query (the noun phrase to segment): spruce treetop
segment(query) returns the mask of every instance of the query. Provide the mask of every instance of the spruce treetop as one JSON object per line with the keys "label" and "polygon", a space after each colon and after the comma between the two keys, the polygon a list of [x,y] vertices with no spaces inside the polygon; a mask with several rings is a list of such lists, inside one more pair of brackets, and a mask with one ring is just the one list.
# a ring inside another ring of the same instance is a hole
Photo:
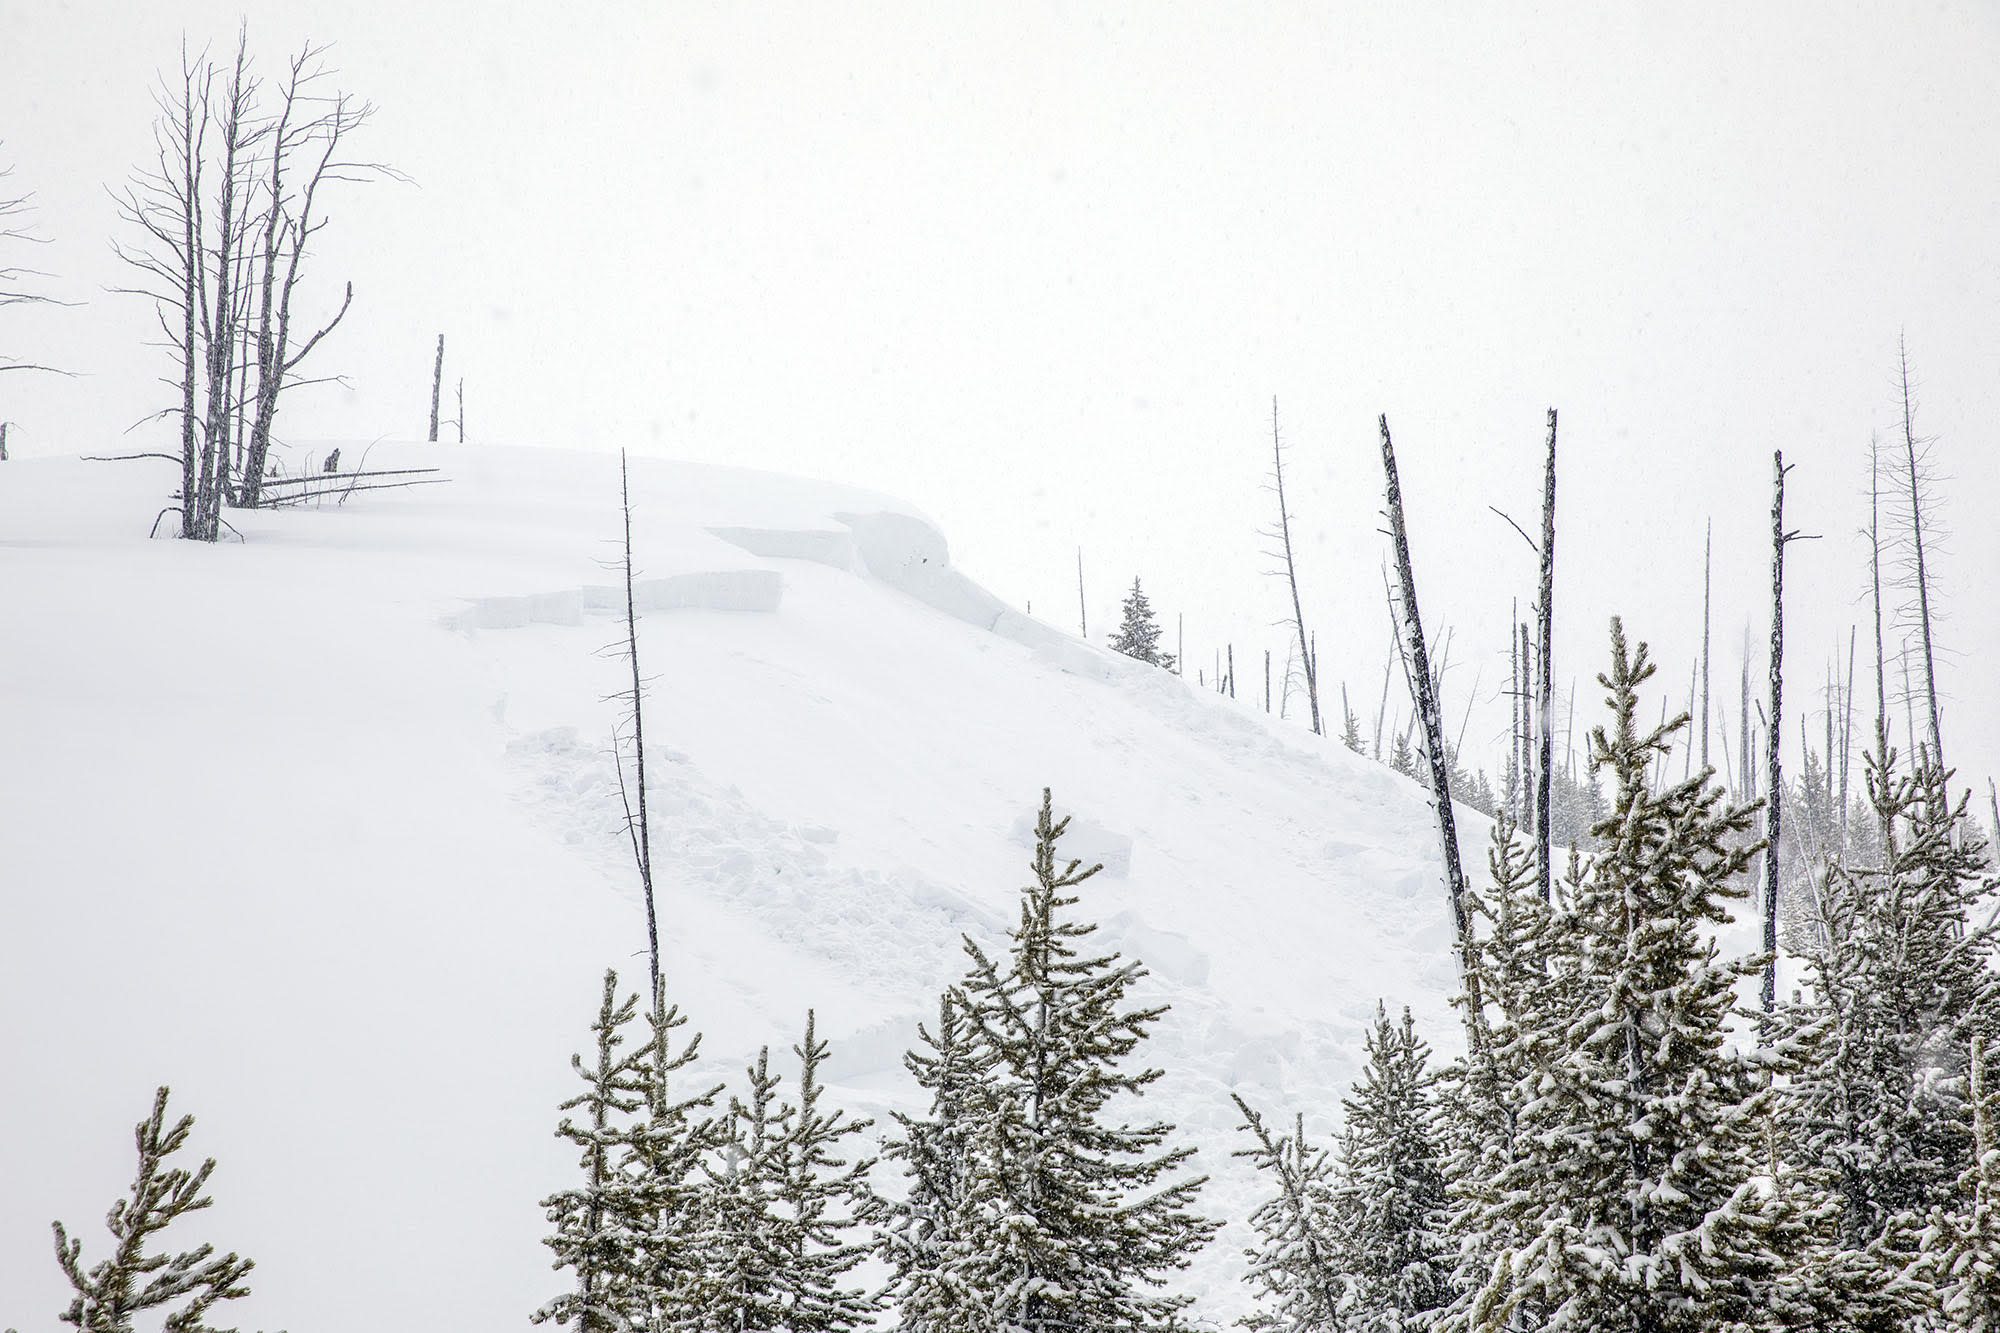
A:
{"label": "spruce treetop", "polygon": [[1132,588],[1122,605],[1122,617],[1120,625],[1108,642],[1114,651],[1171,671],[1175,664],[1174,655],[1160,651],[1159,640],[1162,632],[1148,600],[1142,590],[1139,578],[1135,577]]}
{"label": "spruce treetop", "polygon": [[186,1144],[194,1119],[184,1115],[169,1128],[164,1118],[170,1089],[158,1087],[150,1117],[135,1127],[138,1167],[130,1196],[115,1202],[105,1221],[116,1244],[113,1255],[84,1271],[80,1264],[81,1242],[70,1237],[60,1220],[53,1223],[57,1261],[77,1294],[61,1320],[84,1333],[131,1333],[136,1314],[182,1303],[168,1314],[165,1327],[175,1333],[235,1333],[209,1329],[204,1321],[212,1305],[249,1294],[243,1280],[255,1265],[231,1252],[216,1258],[211,1243],[177,1254],[147,1253],[149,1239],[183,1215],[209,1207],[213,1201],[202,1192],[216,1164],[212,1157],[193,1170],[165,1165],[166,1160]]}

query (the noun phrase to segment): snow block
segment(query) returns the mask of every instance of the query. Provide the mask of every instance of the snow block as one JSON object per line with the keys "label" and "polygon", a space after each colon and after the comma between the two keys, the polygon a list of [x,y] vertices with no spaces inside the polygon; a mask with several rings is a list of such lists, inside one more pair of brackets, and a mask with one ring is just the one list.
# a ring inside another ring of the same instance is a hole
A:
{"label": "snow block", "polygon": [[[1111,831],[1090,819],[1057,806],[1052,810],[1056,820],[1069,819],[1069,826],[1057,845],[1058,862],[1075,859],[1086,867],[1096,862],[1102,865],[1101,875],[1122,879],[1129,874],[1133,845],[1132,837]],[[1011,839],[1018,845],[1031,848],[1035,845],[1036,813],[1024,813],[1016,818],[1011,829]]]}
{"label": "snow block", "polygon": [[866,572],[851,531],[826,529],[816,530],[796,530],[719,527],[707,529],[710,534],[757,556],[768,558],[806,560],[858,574]]}
{"label": "snow block", "polygon": [[1125,957],[1140,960],[1156,975],[1188,986],[1200,986],[1206,983],[1210,967],[1209,957],[1184,935],[1151,927],[1136,913],[1128,910],[1118,913],[1101,923],[1102,936]]}
{"label": "snow block", "polygon": [[[766,613],[777,611],[783,592],[782,575],[772,569],[702,571],[634,581],[633,603],[638,612],[692,609]],[[530,624],[581,625],[585,611],[622,612],[625,603],[623,586],[593,585],[581,588],[525,596],[472,599],[464,609],[443,619],[449,627],[460,631],[520,628]]]}

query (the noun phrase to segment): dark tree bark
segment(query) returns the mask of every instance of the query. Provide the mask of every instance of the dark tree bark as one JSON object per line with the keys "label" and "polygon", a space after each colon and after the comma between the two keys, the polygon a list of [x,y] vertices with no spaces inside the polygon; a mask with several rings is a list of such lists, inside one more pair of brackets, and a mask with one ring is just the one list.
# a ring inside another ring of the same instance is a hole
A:
{"label": "dark tree bark", "polygon": [[1906,477],[1909,493],[1911,536],[1914,561],[1914,580],[1919,609],[1919,623],[1924,682],[1927,702],[1931,758],[1942,771],[1944,765],[1935,672],[1929,578],[1924,537],[1925,498],[1921,492],[1918,443],[1914,435],[1914,407],[1910,385],[1907,350],[1899,338],[1899,357],[1903,424],[1906,452]]}
{"label": "dark tree bark", "polygon": [[631,530],[631,506],[626,455],[621,448],[621,506],[623,525],[623,570],[626,600],[626,633],[625,654],[630,667],[629,718],[634,757],[634,779],[627,784],[622,747],[618,756],[618,775],[628,834],[644,896],[652,986],[653,1014],[664,1013],[653,871],[650,848],[643,719],[643,685],[637,641]]}
{"label": "dark tree bark", "polygon": [[1701,689],[1700,694],[1701,735],[1700,740],[1700,764],[1705,772],[1710,768],[1709,742],[1710,736],[1710,660],[1712,563],[1712,519],[1705,528],[1704,551],[1704,591],[1702,644],[1700,664]]}
{"label": "dark tree bark", "polygon": [[1552,835],[1551,824],[1553,736],[1552,723],[1552,660],[1556,474],[1557,410],[1551,406],[1547,414],[1547,440],[1542,537],[1540,554],[1539,645],[1537,704],[1539,735],[1539,759],[1536,772],[1537,788],[1536,834],[1539,848],[1538,887],[1544,901],[1549,901],[1552,893]]}
{"label": "dark tree bark", "polygon": [[1399,588],[1399,629],[1405,646],[1412,700],[1423,729],[1445,873],[1456,938],[1455,947],[1463,983],[1468,987],[1468,1024],[1476,1023],[1479,1000],[1476,977],[1467,965],[1472,928],[1465,902],[1465,881],[1459,854],[1442,729],[1442,716],[1435,690],[1418,606],[1415,580],[1390,429],[1385,414],[1379,420],[1386,485],[1386,505],[1397,568]]}
{"label": "dark tree bark", "polygon": [[1763,980],[1762,1007],[1767,1016],[1775,1010],[1780,837],[1783,799],[1780,746],[1783,667],[1783,596],[1784,546],[1801,538],[1801,534],[1784,530],[1783,508],[1785,472],[1781,452],[1774,452],[1774,494],[1772,510],[1772,613],[1769,658],[1770,711],[1768,718],[1766,777],[1768,791],[1764,864],[1764,950],[1767,955]]}

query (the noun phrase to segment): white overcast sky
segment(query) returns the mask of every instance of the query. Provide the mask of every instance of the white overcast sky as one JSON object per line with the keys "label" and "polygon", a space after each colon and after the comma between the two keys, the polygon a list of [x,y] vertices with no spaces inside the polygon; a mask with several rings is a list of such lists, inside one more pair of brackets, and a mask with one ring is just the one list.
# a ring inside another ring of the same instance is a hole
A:
{"label": "white overcast sky", "polygon": [[[333,42],[342,84],[380,107],[360,147],[414,178],[343,193],[314,270],[319,305],[351,277],[356,307],[318,361],[352,386],[304,391],[279,420],[292,438],[412,437],[425,428],[433,338],[447,334],[447,382],[463,376],[473,440],[639,450],[824,476],[896,492],[938,519],[962,567],[1007,599],[1074,628],[1076,547],[1083,546],[1094,639],[1136,573],[1168,620],[1185,611],[1191,666],[1233,641],[1246,693],[1269,646],[1283,661],[1282,597],[1259,555],[1273,394],[1289,445],[1307,615],[1318,630],[1328,693],[1344,679],[1371,720],[1388,641],[1379,570],[1377,413],[1395,428],[1427,621],[1456,631],[1447,707],[1456,716],[1479,681],[1469,746],[1489,764],[1501,749],[1508,599],[1533,596],[1530,554],[1486,505],[1533,520],[1545,407],[1563,412],[1557,676],[1590,681],[1614,610],[1665,659],[1661,682],[1683,702],[1699,630],[1702,525],[1715,523],[1718,691],[1733,723],[1740,644],[1767,616],[1771,451],[1793,461],[1789,521],[1825,539],[1791,549],[1786,730],[1822,734],[1820,680],[1849,623],[1865,623],[1866,452],[1871,430],[1897,440],[1896,344],[1907,335],[1943,488],[1947,746],[1980,797],[2000,761],[2000,710],[1993,705],[2000,537],[2000,7],[1991,3],[1600,5],[487,3],[266,5],[247,14],[266,71],[306,38]],[[143,308],[111,295],[112,186],[149,150],[148,85],[188,38],[227,47],[241,11],[218,5],[11,3],[0,8],[0,160],[37,199],[54,290],[82,308],[0,313],[0,350],[66,365],[77,380],[4,377],[0,406],[20,453],[100,451],[161,400]]]}

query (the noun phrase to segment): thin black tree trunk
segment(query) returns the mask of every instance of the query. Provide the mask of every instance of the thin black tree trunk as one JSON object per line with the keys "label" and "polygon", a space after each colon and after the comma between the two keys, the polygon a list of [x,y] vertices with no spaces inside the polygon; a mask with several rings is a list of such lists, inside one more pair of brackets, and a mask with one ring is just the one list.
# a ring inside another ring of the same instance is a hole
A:
{"label": "thin black tree trunk", "polygon": [[1769,793],[1766,809],[1765,889],[1763,946],[1766,956],[1761,1003],[1767,1016],[1775,1009],[1780,839],[1782,811],[1781,755],[1780,751],[1783,645],[1783,577],[1784,549],[1789,538],[1783,527],[1784,467],[1781,451],[1774,453],[1774,496],[1772,510],[1772,613],[1769,658],[1770,707],[1767,742],[1767,780]]}
{"label": "thin black tree trunk", "polygon": [[1929,589],[1923,526],[1923,509],[1913,423],[1913,406],[1909,382],[1907,351],[1899,342],[1902,400],[1916,585],[1919,607],[1919,623],[1927,701],[1932,761],[1943,770],[1940,721],[1935,674]]}
{"label": "thin black tree trunk", "polygon": [[1468,965],[1472,928],[1465,901],[1465,882],[1459,854],[1442,729],[1442,717],[1433,684],[1417,600],[1417,593],[1389,424],[1384,414],[1379,421],[1386,486],[1386,502],[1400,585],[1400,629],[1407,642],[1407,661],[1414,704],[1423,726],[1444,867],[1456,935],[1461,980],[1468,990],[1467,1023],[1477,1026],[1479,1002],[1477,978]]}
{"label": "thin black tree trunk", "polygon": [[1547,445],[1540,578],[1537,719],[1539,730],[1539,759],[1536,772],[1537,790],[1536,834],[1538,841],[1538,888],[1544,901],[1550,901],[1552,890],[1552,842],[1551,827],[1553,734],[1552,723],[1552,657],[1556,474],[1557,410],[1551,406],[1547,414]]}
{"label": "thin black tree trunk", "polygon": [[1875,650],[1875,671],[1877,683],[1877,703],[1876,734],[1881,755],[1886,759],[1887,743],[1886,663],[1883,629],[1882,588],[1880,567],[1879,490],[1880,470],[1878,440],[1871,436],[1871,516],[1869,533],[1871,545],[1870,567]]}
{"label": "thin black tree trunk", "polygon": [[629,480],[625,451],[621,449],[621,503],[623,526],[623,568],[626,598],[627,655],[631,671],[630,702],[637,806],[636,815],[625,789],[622,758],[619,764],[621,795],[626,797],[627,827],[644,895],[652,986],[653,1011],[656,1017],[664,1013],[656,909],[650,848],[643,722],[643,689],[636,630]]}
{"label": "thin black tree trunk", "polygon": [[1700,763],[1705,772],[1710,768],[1709,742],[1710,738],[1710,653],[1712,557],[1712,519],[1705,530],[1704,553],[1704,589],[1702,645],[1700,665],[1700,715],[1701,725],[1700,748]]}

